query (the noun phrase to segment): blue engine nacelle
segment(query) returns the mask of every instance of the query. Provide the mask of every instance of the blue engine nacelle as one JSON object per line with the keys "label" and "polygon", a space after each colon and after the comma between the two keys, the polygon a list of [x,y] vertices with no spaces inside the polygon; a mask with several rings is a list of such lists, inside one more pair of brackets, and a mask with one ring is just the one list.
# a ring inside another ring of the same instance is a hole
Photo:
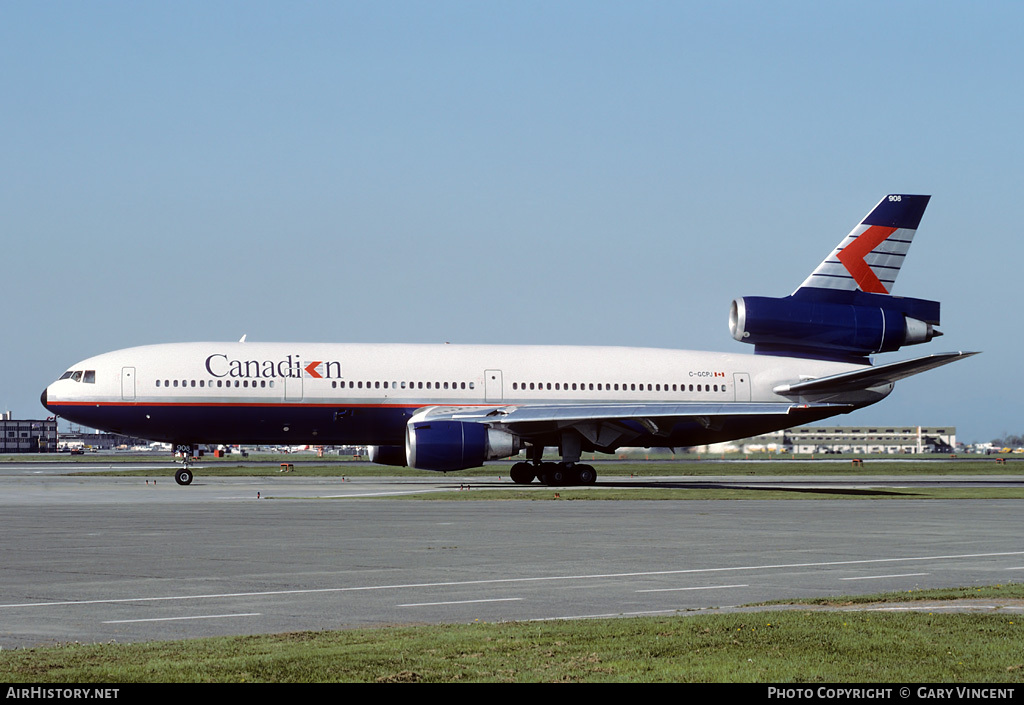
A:
{"label": "blue engine nacelle", "polygon": [[478,467],[488,460],[508,457],[519,452],[521,445],[518,437],[505,431],[491,428],[484,424],[449,420],[424,420],[418,412],[407,424],[405,453],[409,466],[419,469],[438,471],[452,471]]}
{"label": "blue engine nacelle", "polygon": [[835,358],[862,358],[871,354],[899,350],[902,346],[924,343],[941,334],[934,326],[939,323],[939,303],[924,300],[860,293],[843,300],[836,296],[831,300],[808,296],[779,298],[761,297],[743,297],[732,302],[729,319],[730,331],[736,340],[754,344],[758,353],[808,355]]}

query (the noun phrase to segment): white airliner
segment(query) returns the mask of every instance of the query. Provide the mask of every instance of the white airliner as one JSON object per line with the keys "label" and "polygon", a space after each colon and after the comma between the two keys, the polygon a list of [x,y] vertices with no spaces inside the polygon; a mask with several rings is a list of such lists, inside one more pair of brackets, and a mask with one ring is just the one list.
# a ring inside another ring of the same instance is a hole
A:
{"label": "white airliner", "polygon": [[[898,380],[975,353],[951,352],[874,366],[868,356],[926,342],[939,334],[939,302],[892,296],[890,292],[930,196],[887,195],[789,297],[745,297],[733,301],[729,321],[733,338],[756,345],[754,354],[615,347],[282,343],[174,343],[124,349],[82,360],[46,388],[40,400],[49,411],[81,425],[174,444],[186,459],[175,476],[180,485],[192,482],[188,461],[197,444],[368,444],[374,462],[439,471],[463,470],[526,451],[527,461],[514,464],[509,475],[516,483],[591,484],[597,479],[593,467],[579,462],[583,451],[611,453],[621,446],[683,447],[737,439],[820,420],[873,404],[889,394]],[[562,462],[540,462],[544,448],[558,446]]]}

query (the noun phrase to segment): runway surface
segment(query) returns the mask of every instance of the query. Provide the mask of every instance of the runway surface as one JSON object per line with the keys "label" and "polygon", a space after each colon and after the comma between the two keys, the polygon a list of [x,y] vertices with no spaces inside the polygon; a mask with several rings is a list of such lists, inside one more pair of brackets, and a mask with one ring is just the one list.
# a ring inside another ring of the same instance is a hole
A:
{"label": "runway surface", "polygon": [[[69,642],[124,642],[396,624],[520,620],[686,613],[764,600],[1009,582],[1024,580],[1024,513],[1018,500],[750,501],[411,501],[395,498],[413,492],[473,492],[482,497],[490,487],[513,487],[507,479],[458,477],[414,479],[198,478],[191,487],[178,487],[171,478],[69,477],[11,466],[0,470],[0,571],[0,648]],[[773,483],[791,486],[834,482],[853,487],[876,486],[885,479],[731,478],[695,478],[690,485]]]}

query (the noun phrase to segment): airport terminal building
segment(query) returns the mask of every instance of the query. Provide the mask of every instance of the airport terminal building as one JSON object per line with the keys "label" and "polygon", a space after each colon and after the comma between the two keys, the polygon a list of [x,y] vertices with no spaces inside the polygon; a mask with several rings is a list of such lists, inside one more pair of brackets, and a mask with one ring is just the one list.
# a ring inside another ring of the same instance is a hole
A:
{"label": "airport terminal building", "polygon": [[56,452],[58,443],[57,424],[56,419],[46,420],[12,420],[9,413],[5,413],[0,418],[0,453],[8,454],[13,453],[25,453]]}
{"label": "airport terminal building", "polygon": [[795,454],[900,454],[953,453],[956,447],[956,428],[951,426],[937,427],[911,426],[805,426],[775,432],[748,439],[706,447],[705,452],[777,452]]}

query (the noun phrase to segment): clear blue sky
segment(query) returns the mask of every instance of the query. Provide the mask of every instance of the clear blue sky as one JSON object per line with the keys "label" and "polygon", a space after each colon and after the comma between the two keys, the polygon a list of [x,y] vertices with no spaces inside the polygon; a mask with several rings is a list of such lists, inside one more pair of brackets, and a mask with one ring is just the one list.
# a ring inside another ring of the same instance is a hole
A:
{"label": "clear blue sky", "polygon": [[46,415],[37,399],[44,386],[81,358],[120,347],[183,340],[248,340],[604,344],[751,352],[727,332],[728,303],[739,295],[788,295],[883,194],[897,192],[934,195],[894,293],[943,301],[943,339],[880,358],[891,360],[947,350],[983,350],[984,354],[900,383],[890,399],[836,423],[957,425],[960,440],[979,441],[1024,429],[1017,373],[1022,346],[1019,297],[1022,221],[1024,4],[1017,2],[444,2],[43,2],[6,0],[0,4],[0,215],[5,310],[0,346],[0,407],[27,419]]}

